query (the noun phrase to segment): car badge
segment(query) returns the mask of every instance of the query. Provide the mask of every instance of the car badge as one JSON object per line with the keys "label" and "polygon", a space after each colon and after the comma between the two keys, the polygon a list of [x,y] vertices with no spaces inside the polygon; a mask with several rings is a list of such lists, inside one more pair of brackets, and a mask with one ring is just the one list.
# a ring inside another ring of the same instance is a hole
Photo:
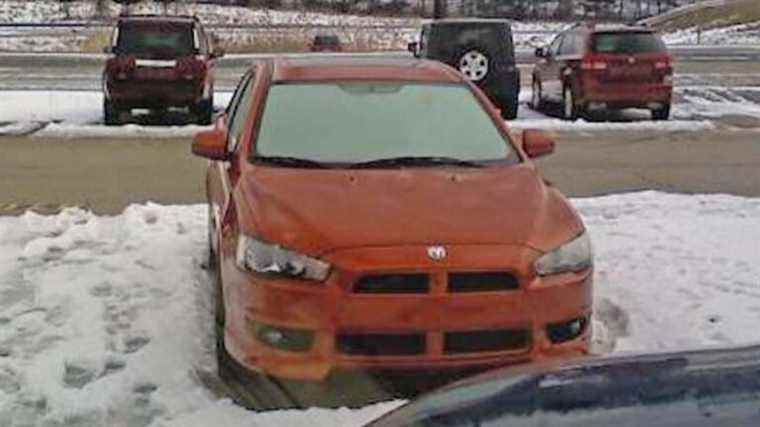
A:
{"label": "car badge", "polygon": [[636,63],[636,59],[633,57],[629,57],[628,60],[629,64],[634,64]]}
{"label": "car badge", "polygon": [[428,256],[435,261],[441,261],[447,257],[447,252],[445,247],[441,246],[432,246],[427,249]]}

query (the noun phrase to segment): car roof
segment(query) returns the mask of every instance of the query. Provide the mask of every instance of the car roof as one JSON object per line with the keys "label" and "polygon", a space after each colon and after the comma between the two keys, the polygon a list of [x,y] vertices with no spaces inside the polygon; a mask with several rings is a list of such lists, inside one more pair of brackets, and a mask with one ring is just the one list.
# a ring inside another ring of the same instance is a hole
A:
{"label": "car roof", "polygon": [[126,22],[155,23],[162,23],[166,22],[191,24],[199,22],[198,18],[193,16],[175,15],[124,15],[119,17],[119,23]]}
{"label": "car roof", "polygon": [[322,57],[273,58],[273,82],[318,81],[355,80],[402,81],[411,81],[435,83],[461,83],[465,81],[455,70],[441,63],[434,61],[415,59],[368,57],[346,57],[326,56]]}
{"label": "car roof", "polygon": [[569,31],[587,31],[591,33],[653,33],[653,29],[641,26],[636,26],[617,24],[588,24],[580,23],[569,29]]}

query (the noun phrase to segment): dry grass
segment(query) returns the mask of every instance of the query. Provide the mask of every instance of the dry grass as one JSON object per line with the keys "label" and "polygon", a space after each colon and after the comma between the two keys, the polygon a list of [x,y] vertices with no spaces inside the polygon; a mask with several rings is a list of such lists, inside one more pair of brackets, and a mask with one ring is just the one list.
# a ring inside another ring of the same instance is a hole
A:
{"label": "dry grass", "polygon": [[760,22],[760,0],[735,0],[721,6],[705,8],[674,17],[667,21],[656,24],[657,29],[668,32],[687,28],[700,27],[705,30],[730,26]]}
{"label": "dry grass", "polygon": [[104,31],[100,31],[92,35],[86,39],[81,43],[79,47],[81,52],[88,53],[102,53],[104,48],[108,46],[110,41],[110,31]]}

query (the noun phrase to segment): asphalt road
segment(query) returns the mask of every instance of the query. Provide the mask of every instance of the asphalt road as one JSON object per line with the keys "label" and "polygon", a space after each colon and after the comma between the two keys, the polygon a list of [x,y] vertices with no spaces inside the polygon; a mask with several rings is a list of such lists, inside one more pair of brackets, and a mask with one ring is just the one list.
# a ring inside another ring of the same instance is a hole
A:
{"label": "asphalt road", "polygon": [[[192,156],[189,151],[189,139],[153,140],[47,140],[40,138],[0,138],[0,214],[17,214],[31,207],[43,212],[56,211],[61,205],[86,207],[103,214],[119,214],[128,204],[150,201],[166,204],[201,203],[204,199],[204,161]],[[578,133],[557,133],[557,153],[539,162],[545,177],[569,196],[582,197],[629,191],[650,190],[690,193],[726,193],[760,198],[760,133],[751,131],[669,132],[610,132],[596,132],[592,137]]]}

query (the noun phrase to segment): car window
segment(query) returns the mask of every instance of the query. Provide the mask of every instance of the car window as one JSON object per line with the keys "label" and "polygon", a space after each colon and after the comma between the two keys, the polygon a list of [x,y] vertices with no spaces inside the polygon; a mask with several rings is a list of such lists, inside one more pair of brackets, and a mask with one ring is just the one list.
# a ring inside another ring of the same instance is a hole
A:
{"label": "car window", "polygon": [[568,33],[564,38],[559,49],[559,55],[574,55],[579,53],[577,46],[578,35],[575,33]]}
{"label": "car window", "polygon": [[628,54],[645,53],[661,53],[666,51],[666,47],[660,38],[654,34],[650,33],[598,33],[593,36],[592,40],[593,52],[598,53]]}
{"label": "car window", "polygon": [[549,48],[549,52],[552,57],[556,57],[559,53],[560,47],[562,43],[565,36],[563,35],[558,35],[551,44]]}
{"label": "car window", "polygon": [[228,119],[228,152],[234,152],[237,148],[240,139],[252,105],[252,90],[254,73],[250,73],[243,78],[234,95],[227,109]]}
{"label": "car window", "polygon": [[145,25],[127,23],[121,25],[117,34],[116,51],[122,53],[178,56],[189,55],[193,53],[196,45],[196,34],[190,25],[175,24]]}
{"label": "car window", "polygon": [[345,83],[323,84],[291,84],[274,86],[270,90],[256,145],[256,152],[262,156],[287,156],[332,163],[352,163],[407,156],[419,157],[423,156],[444,157],[478,161],[517,160],[516,154],[467,86],[461,85],[400,84],[396,83]]}

